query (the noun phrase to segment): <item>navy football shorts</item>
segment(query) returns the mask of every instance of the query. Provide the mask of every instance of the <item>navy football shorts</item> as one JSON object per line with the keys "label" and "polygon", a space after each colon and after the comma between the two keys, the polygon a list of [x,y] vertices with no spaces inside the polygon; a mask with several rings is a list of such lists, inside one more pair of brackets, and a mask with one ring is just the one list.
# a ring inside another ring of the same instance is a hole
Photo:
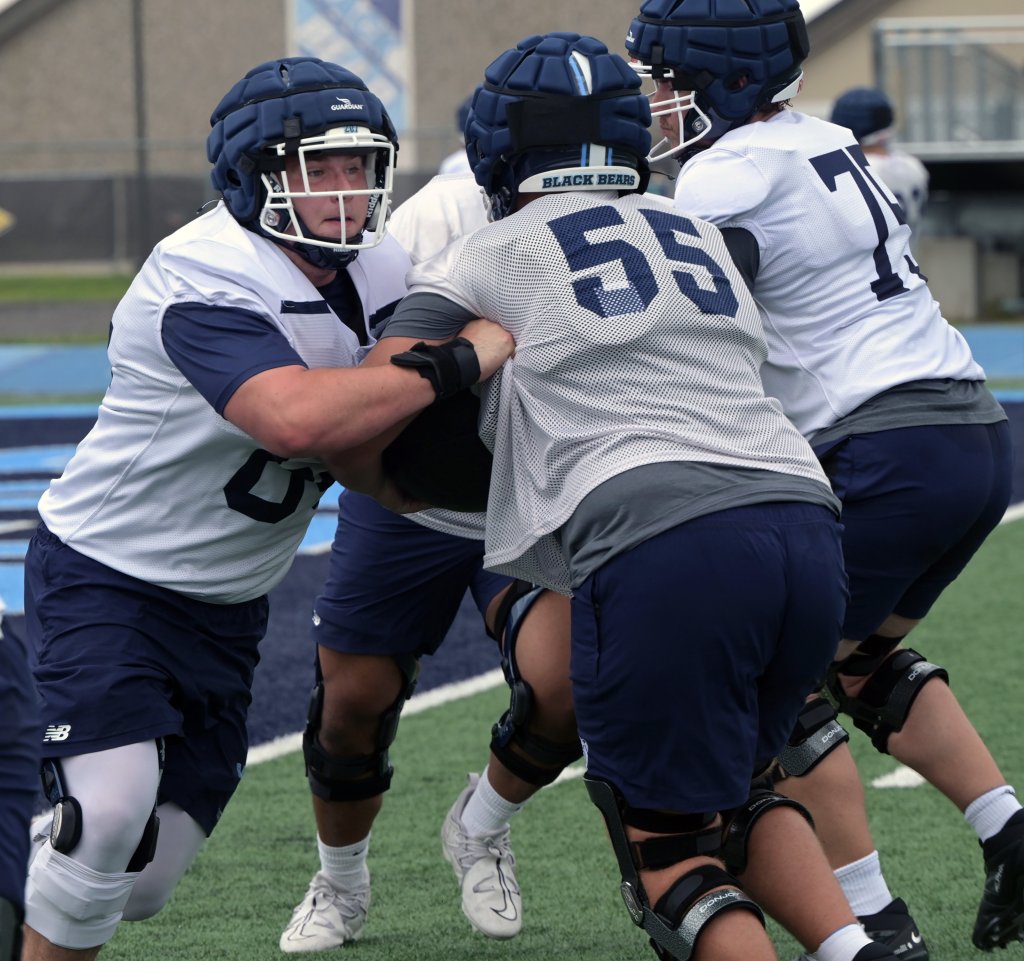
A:
{"label": "navy football shorts", "polygon": [[589,772],[614,782],[631,807],[704,814],[738,806],[748,797],[752,776],[775,757],[787,741],[806,696],[819,685],[838,645],[845,598],[839,526],[834,514],[824,507],[798,503],[766,503],[720,511],[683,523],[608,561],[581,585],[572,601],[572,681],[577,720]]}
{"label": "navy football shorts", "polygon": [[873,633],[891,613],[916,620],[924,617],[945,588],[958,576],[1006,511],[1011,496],[1013,456],[1008,422],[985,425],[949,425],[912,427],[851,436],[819,455],[837,496],[842,500],[843,546],[850,593],[843,633],[845,639],[861,641]]}
{"label": "navy football shorts", "polygon": [[405,654],[426,655],[436,651],[452,624],[468,587],[482,616],[495,596],[511,582],[510,578],[483,570],[484,542],[435,531],[390,511],[369,497],[345,490],[339,500],[339,524],[332,547],[326,583],[314,606],[313,637],[317,644],[339,652],[386,655]]}
{"label": "navy football shorts", "polygon": [[26,558],[26,633],[39,661],[34,670],[41,703],[43,757],[75,756],[165,736],[166,759],[158,800],[176,803],[210,833],[240,779],[248,751],[246,720],[259,643],[267,628],[268,606],[266,597],[231,605],[205,603],[124,575],[71,549],[41,525],[31,541]]}

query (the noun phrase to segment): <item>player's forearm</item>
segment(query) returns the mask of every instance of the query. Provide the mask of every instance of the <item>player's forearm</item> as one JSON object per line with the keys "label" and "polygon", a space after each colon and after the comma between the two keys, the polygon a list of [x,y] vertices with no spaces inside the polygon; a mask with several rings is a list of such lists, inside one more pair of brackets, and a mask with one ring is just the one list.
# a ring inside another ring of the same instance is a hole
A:
{"label": "player's forearm", "polygon": [[335,457],[341,452],[366,443],[407,419],[434,401],[436,394],[431,384],[414,371],[389,365],[375,368],[317,369],[291,368],[262,372],[242,385],[225,408],[225,416],[273,453],[285,457],[308,456]]}
{"label": "player's forearm", "polygon": [[[514,351],[514,341],[500,326],[480,319],[465,326],[463,336],[442,347],[424,347],[405,352],[402,365],[391,362],[352,368],[307,368],[294,364],[257,373],[238,388],[224,408],[224,416],[270,451],[282,457],[316,456],[324,459],[372,440],[442,397],[463,389],[494,372]],[[435,354],[448,351],[441,359]]]}

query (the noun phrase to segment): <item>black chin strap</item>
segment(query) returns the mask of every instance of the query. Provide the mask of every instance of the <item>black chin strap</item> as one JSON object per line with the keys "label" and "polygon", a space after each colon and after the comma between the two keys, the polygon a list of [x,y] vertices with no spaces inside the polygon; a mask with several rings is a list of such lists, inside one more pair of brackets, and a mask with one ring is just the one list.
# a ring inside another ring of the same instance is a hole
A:
{"label": "black chin strap", "polygon": [[[265,232],[258,218],[241,226],[282,247],[295,252],[314,267],[332,270],[341,270],[354,261],[359,253],[359,249],[341,250],[304,243],[299,239],[285,240]],[[333,243],[333,239],[316,235],[306,229],[300,218],[296,217],[300,228],[309,238]],[[364,233],[360,232],[353,242],[361,243]]]}

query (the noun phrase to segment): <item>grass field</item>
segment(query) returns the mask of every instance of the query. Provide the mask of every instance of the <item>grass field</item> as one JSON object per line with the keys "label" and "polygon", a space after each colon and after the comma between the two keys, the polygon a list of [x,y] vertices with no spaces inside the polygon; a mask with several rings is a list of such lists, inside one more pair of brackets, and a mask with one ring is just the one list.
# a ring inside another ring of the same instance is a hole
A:
{"label": "grass field", "polygon": [[0,302],[14,302],[119,300],[130,284],[133,277],[123,274],[102,274],[94,276],[84,276],[69,274],[0,275]]}
{"label": "grass field", "polygon": [[[492,942],[474,933],[461,915],[454,877],[440,856],[439,827],[468,770],[477,770],[484,761],[488,728],[506,704],[504,688],[498,688],[405,716],[393,754],[397,776],[375,829],[370,858],[374,899],[362,942],[341,950],[357,961],[436,961],[585,958],[589,961],[653,957],[642,933],[631,925],[617,893],[618,876],[599,816],[578,777],[543,790],[513,823],[513,840],[524,897],[524,930],[513,942]],[[164,911],[151,921],[123,925],[102,956],[110,961],[280,959],[277,937],[317,866],[313,820],[298,752],[250,767],[220,826]],[[1024,787],[1024,750],[1016,713],[1022,693],[1021,626],[1024,621],[1024,520],[999,527],[960,579],[944,594],[927,622],[913,636],[914,646],[949,669],[952,686],[1013,784]],[[932,788],[884,789],[868,786],[869,812],[891,889],[908,901],[929,945],[933,961],[968,961],[984,956],[970,945],[970,935],[982,882],[980,852],[974,835],[955,808]],[[896,761],[876,753],[857,731],[850,737],[867,783],[894,771]],[[800,953],[791,938],[772,926],[782,961]],[[1024,957],[1024,947],[1014,946],[1002,958]]]}

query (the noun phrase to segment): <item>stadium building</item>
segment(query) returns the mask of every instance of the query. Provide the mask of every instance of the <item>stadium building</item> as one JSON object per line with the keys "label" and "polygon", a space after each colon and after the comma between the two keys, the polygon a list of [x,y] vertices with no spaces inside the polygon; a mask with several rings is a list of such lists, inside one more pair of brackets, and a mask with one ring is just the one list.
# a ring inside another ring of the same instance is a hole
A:
{"label": "stadium building", "polygon": [[[338,61],[362,76],[388,105],[402,138],[395,198],[399,203],[436,171],[441,160],[459,146],[454,112],[495,54],[529,33],[563,29],[593,34],[620,51],[631,8],[616,0],[521,0],[513,5],[485,0],[151,0],[0,0],[0,84],[8,93],[0,104],[0,270],[74,265],[129,270],[144,257],[154,242],[187,220],[211,195],[204,156],[206,117],[225,91],[250,65],[286,54],[308,54]],[[1024,313],[1024,21],[1019,0],[978,0],[967,17],[957,0],[804,0],[812,47],[799,109],[825,117],[835,96],[853,85],[878,85],[895,103],[898,143],[925,161],[931,176],[931,196],[915,250],[947,317],[958,322]]]}

